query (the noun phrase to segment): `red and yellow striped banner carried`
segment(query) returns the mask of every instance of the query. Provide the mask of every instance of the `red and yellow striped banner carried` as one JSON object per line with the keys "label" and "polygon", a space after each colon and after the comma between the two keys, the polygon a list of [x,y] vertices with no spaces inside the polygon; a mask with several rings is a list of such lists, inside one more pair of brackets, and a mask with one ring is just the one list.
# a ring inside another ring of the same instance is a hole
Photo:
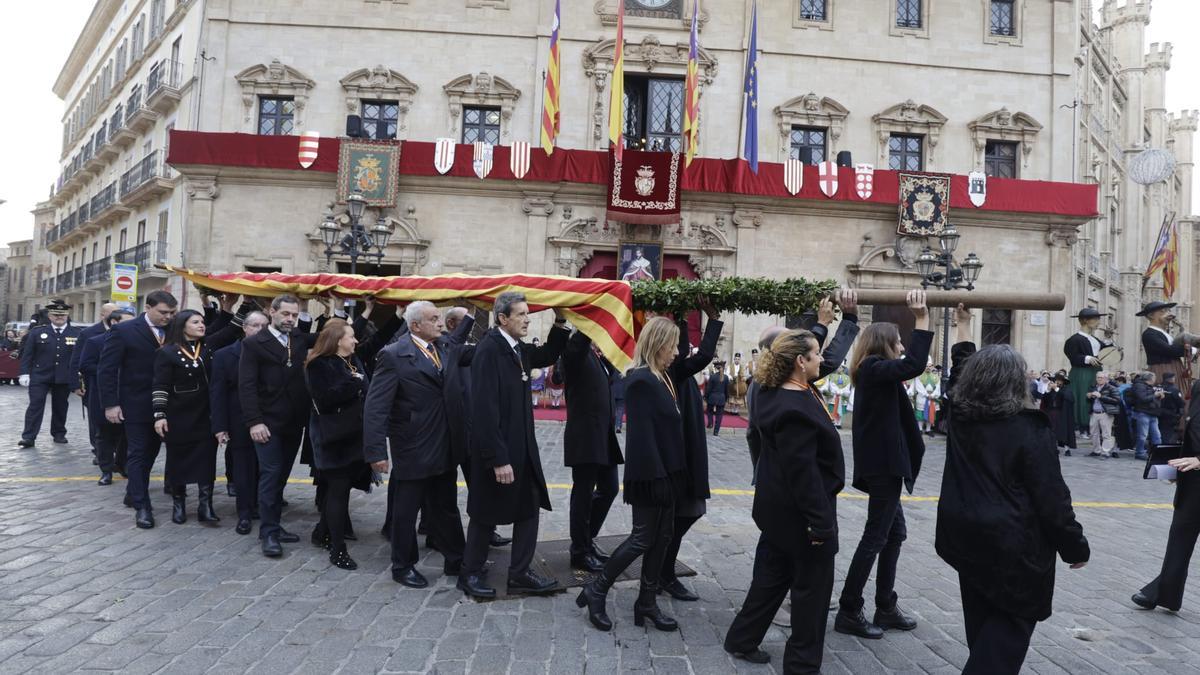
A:
{"label": "red and yellow striped banner carried", "polygon": [[303,298],[329,297],[358,298],[373,295],[381,302],[402,305],[420,299],[443,305],[464,301],[483,309],[491,309],[496,297],[503,292],[514,291],[525,294],[532,313],[547,309],[561,309],[568,320],[591,339],[614,366],[624,369],[631,362],[634,351],[635,335],[631,288],[629,282],[540,275],[471,276],[458,274],[423,277],[378,277],[344,274],[206,273],[165,265],[159,266],[200,286],[216,292],[236,293],[248,296],[269,297],[287,293]]}

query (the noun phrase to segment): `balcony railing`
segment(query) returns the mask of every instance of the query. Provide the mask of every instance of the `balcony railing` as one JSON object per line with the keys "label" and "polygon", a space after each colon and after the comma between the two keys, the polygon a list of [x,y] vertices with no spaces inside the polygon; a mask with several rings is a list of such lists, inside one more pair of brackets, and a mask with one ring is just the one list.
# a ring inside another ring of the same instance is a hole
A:
{"label": "balcony railing", "polygon": [[84,285],[85,274],[85,270],[83,266],[75,268],[73,272],[72,287],[80,287]]}
{"label": "balcony railing", "polygon": [[93,138],[93,150],[95,151],[108,142],[108,121],[104,120],[99,126]]}
{"label": "balcony railing", "polygon": [[80,206],[75,215],[75,227],[77,228],[82,226],[90,220],[90,201],[84,201]]}
{"label": "balcony railing", "polygon": [[146,96],[148,101],[160,88],[167,87],[173,89],[178,89],[181,80],[182,66],[180,62],[169,59],[164,59],[153,66],[150,71],[146,88]]}
{"label": "balcony railing", "polygon": [[137,265],[141,271],[146,272],[155,264],[167,261],[167,241],[146,241],[133,247],[125,249],[114,256],[114,262]]}
{"label": "balcony railing", "polygon": [[54,278],[48,278],[46,279],[42,279],[39,285],[39,290],[42,295],[49,295],[55,293]]}
{"label": "balcony railing", "polygon": [[90,285],[107,281],[110,279],[111,261],[111,257],[105,257],[87,264],[85,270],[85,285]]}
{"label": "balcony railing", "polygon": [[97,218],[105,211],[116,203],[117,196],[116,183],[114,182],[98,192],[91,200],[90,205],[91,215],[93,219]]}
{"label": "balcony railing", "polygon": [[122,175],[120,185],[120,196],[123,198],[133,191],[156,178],[165,177],[159,158],[159,151],[153,151],[131,169]]}
{"label": "balcony railing", "polygon": [[59,237],[59,226],[48,228],[45,233],[44,245],[48,245],[52,243],[56,242]]}
{"label": "balcony railing", "polygon": [[123,108],[121,105],[117,105],[109,122],[109,130],[108,137],[110,141],[116,137],[124,123]]}
{"label": "balcony railing", "polygon": [[55,292],[60,292],[72,287],[73,274],[70,270],[57,276],[55,282]]}
{"label": "balcony railing", "polygon": [[90,140],[82,145],[80,155],[81,159],[81,163],[85,163],[91,159],[93,155],[93,148]]}
{"label": "balcony railing", "polygon": [[62,220],[57,228],[55,240],[62,238],[71,232],[76,228],[77,220],[77,212],[71,212],[67,217]]}
{"label": "balcony railing", "polygon": [[131,118],[142,108],[142,91],[140,85],[134,87],[126,103],[126,106],[124,122],[125,126],[129,126]]}

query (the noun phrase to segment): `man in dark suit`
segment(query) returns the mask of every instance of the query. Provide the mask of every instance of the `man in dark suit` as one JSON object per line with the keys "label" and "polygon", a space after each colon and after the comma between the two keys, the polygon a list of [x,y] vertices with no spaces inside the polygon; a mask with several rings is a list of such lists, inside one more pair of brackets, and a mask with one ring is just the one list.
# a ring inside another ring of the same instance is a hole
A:
{"label": "man in dark suit", "polygon": [[624,462],[615,431],[610,385],[615,368],[601,355],[587,336],[576,330],[565,347],[561,359],[567,405],[567,417],[563,443],[565,465],[571,468],[573,482],[570,499],[571,564],[573,568],[595,573],[600,572],[608,558],[594,542],[618,493],[619,483],[618,466]]}
{"label": "man in dark suit", "polygon": [[[99,309],[99,321],[83,329],[77,339],[77,347],[72,351],[70,363],[70,370],[78,375],[80,383],[86,384],[80,363],[84,345],[92,338],[106,333],[110,326],[110,317],[112,313],[119,306],[113,303],[104,303]],[[104,418],[94,416],[90,414],[91,407],[90,400],[95,394],[88,386],[82,386],[83,396],[83,405],[89,410],[88,419],[89,438],[94,456],[98,456],[98,438],[100,425]]]}
{"label": "man in dark suit", "polygon": [[543,592],[557,588],[557,581],[544,578],[529,569],[535,552],[540,509],[551,509],[534,430],[529,376],[531,368],[545,368],[556,362],[569,336],[565,320],[556,309],[556,321],[544,345],[536,348],[521,341],[528,334],[529,308],[522,293],[504,292],[496,298],[494,310],[499,327],[490,331],[475,349],[471,369],[472,430],[470,435],[472,482],[468,497],[469,524],[462,572],[457,586],[467,594],[479,598],[495,597],[495,589],[488,586],[483,569],[492,532],[497,524],[514,524],[513,547],[508,576],[508,592]]}
{"label": "man in dark suit", "polygon": [[257,509],[258,464],[255,447],[244,421],[239,395],[239,365],[242,353],[242,344],[263,330],[269,322],[266,315],[258,311],[251,311],[243,321],[244,339],[219,350],[214,354],[210,387],[210,404],[212,428],[218,442],[227,446],[226,458],[230,465],[227,469],[234,481],[238,519],[235,531],[243,536],[252,530],[251,521]]}
{"label": "man in dark suit", "polygon": [[254,336],[243,340],[238,379],[239,398],[245,425],[254,444],[259,468],[258,507],[261,520],[259,533],[263,554],[268,557],[282,556],[282,543],[297,543],[300,537],[281,528],[281,518],[283,489],[294,465],[308,419],[311,402],[304,376],[304,364],[308,350],[315,341],[315,334],[300,333],[295,330],[300,319],[300,300],[292,295],[280,295],[273,300],[269,312],[270,324]]}
{"label": "man in dark suit", "polygon": [[714,364],[715,371],[711,373],[706,384],[704,392],[706,419],[706,428],[713,428],[713,436],[718,436],[723,418],[726,404],[729,393],[729,378],[725,371],[725,363],[717,360]]}
{"label": "man in dark suit", "polygon": [[391,506],[392,579],[410,588],[426,588],[429,582],[415,567],[418,557],[416,534],[417,511],[424,506],[430,536],[444,558],[444,572],[449,576],[459,575],[465,543],[457,502],[456,469],[462,457],[455,457],[452,428],[463,423],[450,415],[457,399],[461,404],[461,391],[449,377],[449,372],[459,367],[464,354],[463,339],[473,320],[465,319],[453,344],[443,341],[443,324],[439,310],[431,302],[419,301],[408,304],[403,315],[409,330],[407,339],[401,339],[379,351],[375,372],[364,407],[364,457],[380,473],[392,468],[388,493]]}
{"label": "man in dark suit", "polygon": [[[104,486],[111,485],[114,469],[124,473],[125,462],[124,443],[124,431],[121,425],[111,424],[105,419],[104,410],[100,397],[97,378],[100,355],[110,332],[102,331],[86,341],[79,341],[75,351],[81,355],[77,367],[87,395],[84,400],[88,410],[89,422],[95,421],[97,428],[95,442],[97,463],[102,473],[97,485]],[[115,306],[107,315],[104,321],[110,327],[126,320],[132,320],[136,316],[133,310]]]}
{"label": "man in dark suit", "polygon": [[162,440],[155,431],[151,402],[155,353],[165,339],[165,328],[177,312],[178,302],[169,292],[158,290],[147,294],[145,302],[145,311],[134,320],[124,321],[113,328],[104,344],[97,373],[97,383],[108,423],[123,424],[128,448],[126,471],[128,478],[126,504],[136,509],[135,524],[144,530],[154,527],[152,506],[148,492],[150,471],[158,456]]}
{"label": "man in dark suit", "polygon": [[20,383],[29,388],[29,403],[19,446],[23,448],[32,447],[41,428],[47,395],[51,397],[51,433],[55,443],[66,443],[66,419],[71,391],[80,391],[81,386],[77,370],[71,367],[71,360],[81,329],[70,324],[69,315],[71,307],[59,298],[46,305],[50,324],[31,329],[23,342],[20,357]]}

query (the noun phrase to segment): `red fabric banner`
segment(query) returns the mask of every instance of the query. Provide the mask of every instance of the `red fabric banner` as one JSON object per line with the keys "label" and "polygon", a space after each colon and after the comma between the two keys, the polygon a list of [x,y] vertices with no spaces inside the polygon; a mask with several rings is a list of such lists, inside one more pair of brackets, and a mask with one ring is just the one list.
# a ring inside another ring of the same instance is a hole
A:
{"label": "red fabric banner", "polygon": [[681,155],[677,153],[643,151],[626,149],[621,160],[616,160],[610,150],[610,163],[612,167],[607,188],[607,219],[619,222],[642,224],[677,224],[680,220],[680,199],[681,195],[680,176]]}
{"label": "red fabric banner", "polygon": [[[853,167],[839,168],[839,190],[830,200],[820,193],[817,166],[804,166],[804,185],[796,196],[788,194],[783,179],[783,164],[760,162],[758,175],[750,171],[744,160],[696,158],[681,174],[683,192],[724,193],[790,199],[879,203],[894,206],[899,202],[899,172],[877,169],[874,173],[874,191],[866,201],[856,195]],[[172,130],[168,162],[177,168],[187,166],[222,166],[301,171],[296,162],[299,137],[180,131]],[[1097,217],[1098,186],[1093,184],[989,178],[987,202],[978,210],[1083,217]],[[522,182],[563,182],[608,185],[610,164],[607,152],[559,148],[550,156],[536,150],[531,153],[531,167]],[[434,166],[434,142],[404,141],[400,165],[401,183],[404,176],[439,176]],[[336,173],[340,139],[321,137],[319,157],[309,170]],[[447,175],[478,180],[473,170],[471,145],[458,144],[454,164]],[[510,147],[495,146],[494,166],[487,180],[516,180],[509,167]],[[968,196],[966,175],[951,176],[951,206],[975,209]]]}

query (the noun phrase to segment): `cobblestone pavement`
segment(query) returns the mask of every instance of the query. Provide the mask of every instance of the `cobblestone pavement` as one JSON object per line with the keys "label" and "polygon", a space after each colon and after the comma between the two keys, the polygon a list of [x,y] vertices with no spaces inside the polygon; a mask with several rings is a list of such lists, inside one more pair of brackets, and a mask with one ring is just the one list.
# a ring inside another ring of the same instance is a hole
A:
{"label": "cobblestone pavement", "polygon": [[[610,634],[593,631],[569,594],[481,604],[466,600],[442,574],[439,554],[427,554],[419,568],[432,580],[429,590],[407,590],[390,581],[387,543],[378,534],[385,506],[383,494],[354,494],[351,508],[361,540],[350,544],[361,569],[351,573],[330,567],[322,551],[302,541],[274,560],[259,555],[256,537],[235,535],[233,501],[218,490],[219,529],[195,522],[193,487],[187,525],[169,523],[169,503],[157,482],[151,485],[160,525],[149,532],[134,529],[132,512],[122,507],[123,482],[98,488],[77,403],[71,407],[69,446],[55,446],[44,429],[34,450],[16,449],[25,390],[0,387],[0,551],[0,672],[66,672],[85,669],[131,672],[289,672],[592,673],[651,671],[662,673],[769,673],[773,668],[732,662],[721,649],[722,638],[749,584],[757,532],[751,521],[747,453],[739,431],[729,431],[711,443],[713,487],[723,488],[685,542],[680,558],[700,572],[690,583],[703,598],[699,603],[664,602],[682,626],[675,634],[635,628],[631,619],[636,583],[619,584],[609,611],[618,625]],[[1097,460],[1079,456],[1062,460],[1094,556],[1081,572],[1059,567],[1054,617],[1038,626],[1026,664],[1029,673],[1200,673],[1200,619],[1193,592],[1179,614],[1137,611],[1128,601],[1130,594],[1157,572],[1170,519],[1171,486],[1140,480],[1140,468],[1131,460]],[[913,500],[905,502],[910,533],[900,561],[898,590],[903,607],[921,621],[915,631],[866,642],[829,631],[824,673],[956,673],[966,657],[956,576],[935,556],[932,541],[943,448],[933,442]],[[540,423],[538,431],[556,510],[543,519],[542,539],[566,538],[567,473],[561,466],[561,423]],[[842,535],[837,590],[865,518],[865,501],[851,490],[840,504]],[[313,492],[296,469],[284,522],[305,538],[314,523]],[[618,502],[606,526],[606,534],[626,531],[629,510]],[[786,633],[774,627],[763,644],[778,665]]]}

